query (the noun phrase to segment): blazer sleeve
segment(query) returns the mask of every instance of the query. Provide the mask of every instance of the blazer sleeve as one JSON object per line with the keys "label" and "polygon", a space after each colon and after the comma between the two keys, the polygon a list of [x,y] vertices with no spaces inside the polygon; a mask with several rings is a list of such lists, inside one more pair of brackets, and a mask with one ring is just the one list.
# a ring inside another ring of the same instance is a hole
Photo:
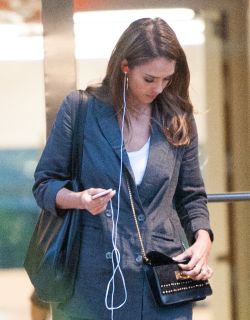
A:
{"label": "blazer sleeve", "polygon": [[57,209],[55,201],[57,192],[64,187],[71,189],[71,164],[72,142],[72,131],[73,129],[71,112],[73,108],[77,106],[79,100],[77,91],[71,93],[63,100],[45,147],[39,161],[34,174],[35,182],[32,191],[39,207],[54,214],[58,214],[61,210]]}
{"label": "blazer sleeve", "polygon": [[205,190],[204,184],[199,165],[198,150],[198,136],[195,121],[193,118],[192,125],[191,141],[190,141],[189,145],[185,146],[180,169],[175,196],[175,205],[182,225],[184,229],[189,242],[190,243],[194,243],[194,236],[197,231],[201,229],[208,230],[211,240],[213,240],[213,234],[211,230],[209,219],[209,214],[207,206],[207,196]]}

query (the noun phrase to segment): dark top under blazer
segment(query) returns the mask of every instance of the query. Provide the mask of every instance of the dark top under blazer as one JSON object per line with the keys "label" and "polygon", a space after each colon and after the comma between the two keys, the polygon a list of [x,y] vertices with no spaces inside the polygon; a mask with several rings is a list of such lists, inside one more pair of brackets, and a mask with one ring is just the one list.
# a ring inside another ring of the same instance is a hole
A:
{"label": "dark top under blazer", "polygon": [[[123,168],[130,176],[137,215],[146,251],[156,250],[172,256],[180,253],[183,249],[180,230],[182,225],[188,238],[191,242],[195,233],[199,229],[210,229],[206,195],[200,171],[198,157],[198,146],[195,122],[193,121],[194,131],[190,144],[186,146],[176,147],[170,145],[156,124],[152,122],[152,128],[149,155],[145,173],[140,185],[136,186],[126,150],[123,148]],[[74,296],[67,304],[60,306],[68,313],[84,319],[110,319],[110,311],[106,310],[104,301],[107,284],[112,274],[112,266],[110,255],[112,248],[111,236],[112,222],[109,204],[107,208],[102,214],[94,216],[83,209],[82,228],[83,232],[81,253]],[[126,183],[123,178],[121,189],[121,198],[117,245],[121,254],[121,266],[125,278],[128,294],[127,302],[123,307],[115,312],[115,319],[126,320],[191,319],[192,309],[190,303],[177,307],[160,308],[155,304],[143,272],[140,251],[140,246],[136,232],[130,205]],[[85,189],[94,187],[118,189],[120,161],[120,147],[121,135],[114,109],[96,98],[90,97],[84,133],[82,180]],[[33,192],[39,206],[55,215],[58,213],[55,203],[56,194],[62,187],[70,187],[70,168],[72,139],[72,131],[71,110],[78,104],[78,92],[72,92],[64,100],[58,114],[49,138],[35,172],[35,181]],[[124,297],[121,282],[116,283],[115,305],[120,304]],[[113,208],[117,209],[117,193],[113,200]]]}

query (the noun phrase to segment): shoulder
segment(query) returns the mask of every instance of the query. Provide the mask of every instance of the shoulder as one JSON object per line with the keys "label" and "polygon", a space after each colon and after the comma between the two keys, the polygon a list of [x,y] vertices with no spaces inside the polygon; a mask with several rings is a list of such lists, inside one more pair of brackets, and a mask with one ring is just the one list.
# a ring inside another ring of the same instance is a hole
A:
{"label": "shoulder", "polygon": [[75,121],[75,116],[77,112],[80,99],[80,94],[79,90],[74,90],[64,97],[61,103],[55,119],[54,124],[52,128],[53,132],[56,128],[63,128],[63,129],[67,135],[71,133],[74,121]]}
{"label": "shoulder", "polygon": [[83,90],[73,90],[75,91],[71,91],[67,96],[65,96],[61,104],[59,111],[59,116],[60,114],[65,116],[74,117],[74,115],[77,111],[79,105],[82,99],[83,104],[84,103],[86,103],[89,98],[90,95]]}
{"label": "shoulder", "polygon": [[[62,112],[62,113],[66,114],[72,118],[72,120],[73,120],[77,111],[80,101],[85,108],[82,108],[88,113],[97,114],[104,115],[102,116],[109,114],[109,115],[113,115],[114,111],[114,109],[113,105],[98,97],[84,90],[74,90],[69,93],[64,99],[61,106]],[[82,97],[82,103],[80,100]]]}
{"label": "shoulder", "polygon": [[70,108],[77,107],[80,101],[80,100],[82,96],[83,100],[87,100],[89,96],[89,95],[86,91],[82,90],[73,90],[64,98],[63,103],[64,104]]}

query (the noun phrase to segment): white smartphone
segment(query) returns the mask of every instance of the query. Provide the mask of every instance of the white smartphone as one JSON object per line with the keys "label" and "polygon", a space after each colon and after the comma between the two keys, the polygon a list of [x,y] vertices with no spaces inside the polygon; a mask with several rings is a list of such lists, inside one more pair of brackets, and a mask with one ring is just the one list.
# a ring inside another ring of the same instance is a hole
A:
{"label": "white smartphone", "polygon": [[94,195],[92,195],[92,199],[95,199],[103,196],[108,194],[109,193],[113,191],[112,189],[109,189],[105,190],[101,192]]}

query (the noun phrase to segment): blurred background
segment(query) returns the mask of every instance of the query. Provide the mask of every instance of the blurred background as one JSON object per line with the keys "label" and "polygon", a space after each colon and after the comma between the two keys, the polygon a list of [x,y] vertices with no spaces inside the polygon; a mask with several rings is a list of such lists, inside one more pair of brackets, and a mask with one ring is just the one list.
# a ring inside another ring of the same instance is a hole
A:
{"label": "blurred background", "polygon": [[[104,75],[110,53],[123,30],[134,20],[143,17],[160,17],[166,20],[175,31],[186,53],[191,72],[190,94],[194,105],[199,134],[200,163],[208,194],[250,191],[250,142],[250,79],[249,72],[250,50],[250,0],[183,0],[179,1],[153,0],[122,1],[118,0],[103,1],[93,0],[87,3],[82,0],[69,1],[55,0],[0,0],[0,133],[0,320],[42,320],[46,317],[31,318],[31,296],[33,288],[22,267],[26,249],[39,212],[32,195],[33,173],[56,113],[64,96],[76,88],[85,88],[88,84],[100,82]],[[194,310],[194,320],[212,320],[216,319],[239,320],[249,320],[250,272],[249,264],[250,222],[249,202],[219,202],[209,204],[215,239],[211,260],[215,275],[211,281],[214,294],[205,301],[197,303]]]}

